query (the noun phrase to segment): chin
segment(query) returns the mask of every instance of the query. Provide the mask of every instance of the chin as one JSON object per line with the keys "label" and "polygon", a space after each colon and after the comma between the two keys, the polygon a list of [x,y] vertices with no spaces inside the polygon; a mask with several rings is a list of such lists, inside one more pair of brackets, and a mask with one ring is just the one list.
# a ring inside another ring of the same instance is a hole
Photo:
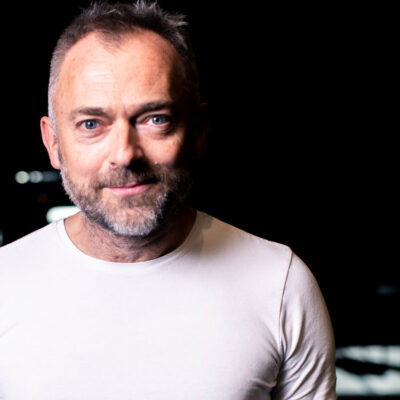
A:
{"label": "chin", "polygon": [[104,228],[106,230],[118,236],[127,237],[145,238],[153,235],[160,230],[162,223],[162,213],[158,213],[150,207],[135,207],[135,210],[126,210],[113,213],[98,213],[93,215],[92,213],[84,213],[88,219]]}

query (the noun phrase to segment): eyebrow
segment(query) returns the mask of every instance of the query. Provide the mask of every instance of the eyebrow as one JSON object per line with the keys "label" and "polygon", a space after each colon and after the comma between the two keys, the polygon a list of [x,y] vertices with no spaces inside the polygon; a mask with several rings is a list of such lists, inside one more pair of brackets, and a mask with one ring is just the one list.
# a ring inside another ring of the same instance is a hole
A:
{"label": "eyebrow", "polygon": [[[161,110],[162,109],[168,108],[174,111],[176,107],[173,102],[169,101],[154,101],[152,102],[144,103],[138,107],[130,117],[130,119],[135,119],[139,116],[144,113]],[[101,117],[109,117],[110,114],[104,108],[100,107],[81,107],[73,110],[70,114],[71,121],[80,115],[87,115]]]}
{"label": "eyebrow", "polygon": [[76,109],[71,112],[70,115],[71,120],[72,120],[78,116],[81,115],[101,116],[103,117],[108,115],[108,114],[103,108],[99,107],[83,107]]}

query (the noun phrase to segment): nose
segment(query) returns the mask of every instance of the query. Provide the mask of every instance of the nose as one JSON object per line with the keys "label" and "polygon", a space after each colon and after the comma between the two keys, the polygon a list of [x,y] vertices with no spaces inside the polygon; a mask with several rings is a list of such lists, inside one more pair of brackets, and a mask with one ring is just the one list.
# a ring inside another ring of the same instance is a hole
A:
{"label": "nose", "polygon": [[109,161],[111,167],[126,167],[132,163],[135,159],[142,158],[144,155],[136,129],[127,121],[116,124],[111,135],[111,148]]}

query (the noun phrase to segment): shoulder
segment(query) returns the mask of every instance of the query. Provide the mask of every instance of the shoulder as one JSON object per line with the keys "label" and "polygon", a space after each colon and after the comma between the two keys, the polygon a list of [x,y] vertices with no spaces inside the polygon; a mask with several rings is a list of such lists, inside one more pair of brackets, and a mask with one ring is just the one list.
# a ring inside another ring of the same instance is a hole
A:
{"label": "shoulder", "polygon": [[15,241],[0,248],[0,271],[5,268],[16,265],[23,261],[31,260],[38,256],[43,256],[45,251],[52,247],[56,232],[56,224],[52,223],[25,236]]}
{"label": "shoulder", "polygon": [[283,294],[289,271],[293,260],[297,258],[293,253],[290,247],[276,242],[261,238],[206,214],[201,214],[201,240],[200,246],[202,256],[201,260],[212,270],[210,274],[218,273],[223,276],[225,282],[230,284],[239,291],[246,290],[247,296],[254,297],[263,304],[273,302],[278,309]]}
{"label": "shoulder", "polygon": [[287,268],[290,263],[293,255],[292,250],[288,246],[259,237],[223,221],[217,218],[204,213],[200,213],[204,245],[206,245],[210,250],[217,249],[224,251],[229,251],[229,253],[240,259],[244,256],[251,263],[264,263],[285,265]]}
{"label": "shoulder", "polygon": [[316,280],[307,265],[292,250],[289,246],[258,237],[204,213],[200,215],[202,220],[202,251],[207,254],[214,267],[213,259],[219,261],[217,268],[221,268],[225,276],[231,277],[233,281],[251,284],[253,288],[258,288],[257,292],[268,296],[273,295],[278,302],[284,307],[291,308],[296,305],[301,307],[306,305],[310,308],[321,306],[321,294]]}

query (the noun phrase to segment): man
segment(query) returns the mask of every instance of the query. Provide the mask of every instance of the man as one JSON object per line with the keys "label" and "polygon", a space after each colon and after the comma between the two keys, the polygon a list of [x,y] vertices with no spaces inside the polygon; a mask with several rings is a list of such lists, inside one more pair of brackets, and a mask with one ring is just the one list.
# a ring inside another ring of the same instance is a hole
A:
{"label": "man", "polygon": [[0,258],[0,398],[5,400],[108,399],[169,400],[335,399],[335,388],[333,339],[328,315],[317,284],[306,266],[285,246],[260,239],[186,206],[184,200],[190,186],[193,166],[204,150],[205,137],[193,58],[184,34],[182,17],[165,13],[157,5],[140,2],[135,5],[96,3],[81,13],[60,37],[52,58],[49,88],[49,116],[41,119],[42,136],[53,168],[60,169],[65,190],[81,211],[74,216],[49,225],[1,249]]}

